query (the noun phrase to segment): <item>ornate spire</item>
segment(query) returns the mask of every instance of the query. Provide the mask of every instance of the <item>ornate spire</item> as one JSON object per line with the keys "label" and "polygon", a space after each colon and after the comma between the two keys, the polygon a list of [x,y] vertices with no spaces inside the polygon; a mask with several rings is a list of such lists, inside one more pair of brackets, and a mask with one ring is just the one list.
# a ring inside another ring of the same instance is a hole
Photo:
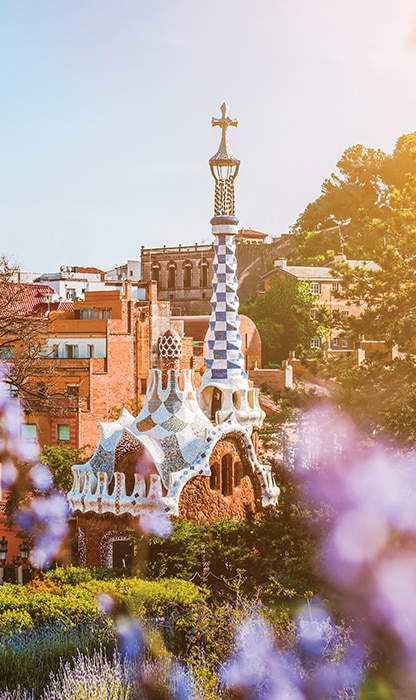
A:
{"label": "ornate spire", "polygon": [[229,144],[227,131],[229,126],[238,127],[238,120],[228,117],[228,105],[224,102],[221,107],[221,118],[212,118],[212,126],[220,126],[222,133],[220,144],[218,150],[209,161],[211,172],[215,180],[215,189],[214,212],[215,216],[235,216],[234,193],[234,181],[238,173],[240,162],[232,152]]}

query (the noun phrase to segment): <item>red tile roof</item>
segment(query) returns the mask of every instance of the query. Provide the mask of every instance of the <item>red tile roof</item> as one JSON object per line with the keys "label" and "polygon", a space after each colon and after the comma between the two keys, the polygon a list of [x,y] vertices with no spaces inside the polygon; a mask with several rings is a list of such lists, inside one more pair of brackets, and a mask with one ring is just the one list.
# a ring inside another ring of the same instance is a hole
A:
{"label": "red tile roof", "polygon": [[[44,317],[48,310],[47,296],[51,297],[55,294],[55,290],[47,284],[23,284],[7,283],[7,293],[4,289],[4,296],[11,300],[7,307],[7,312],[19,316],[25,316]],[[2,289],[0,284],[0,299],[2,295]],[[51,307],[54,302],[50,302]]]}

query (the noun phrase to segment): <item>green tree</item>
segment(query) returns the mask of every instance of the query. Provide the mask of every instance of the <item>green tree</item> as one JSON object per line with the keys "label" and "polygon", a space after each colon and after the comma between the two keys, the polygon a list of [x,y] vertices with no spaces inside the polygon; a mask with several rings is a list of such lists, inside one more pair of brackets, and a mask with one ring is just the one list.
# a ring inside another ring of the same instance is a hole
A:
{"label": "green tree", "polygon": [[241,312],[251,318],[255,323],[261,335],[263,352],[263,365],[277,364],[288,357],[289,351],[310,347],[311,338],[320,331],[317,323],[311,319],[311,311],[315,304],[315,297],[310,291],[309,284],[289,277],[282,278],[277,275],[272,278],[270,290],[263,295],[258,296],[250,303],[241,307]]}
{"label": "green tree", "polygon": [[384,248],[384,233],[380,225],[372,226],[371,221],[376,220],[380,223],[390,218],[393,207],[391,193],[396,189],[402,190],[409,175],[416,175],[416,132],[399,137],[393,153],[389,155],[378,149],[367,148],[362,145],[355,145],[346,150],[337,164],[337,171],[331,174],[322,184],[320,197],[308,204],[291,229],[296,235],[300,258],[310,260],[315,256],[326,255],[328,248],[337,252],[343,252],[351,258],[372,257]]}
{"label": "green tree", "polygon": [[40,460],[50,468],[53,478],[55,487],[61,489],[66,492],[70,490],[73,480],[71,467],[85,460],[83,456],[85,448],[76,448],[63,445],[51,446],[45,445],[40,452]]}

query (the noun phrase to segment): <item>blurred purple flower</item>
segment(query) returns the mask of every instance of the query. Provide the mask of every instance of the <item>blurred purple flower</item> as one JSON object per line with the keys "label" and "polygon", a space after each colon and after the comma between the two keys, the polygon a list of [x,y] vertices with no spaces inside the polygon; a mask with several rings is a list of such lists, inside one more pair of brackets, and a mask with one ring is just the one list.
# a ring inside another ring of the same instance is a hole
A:
{"label": "blurred purple flower", "polygon": [[265,620],[261,616],[256,617],[242,624],[237,634],[236,651],[233,657],[220,672],[220,680],[227,689],[237,690],[245,697],[275,700],[304,700],[304,696],[299,687],[300,679],[297,673],[297,665],[290,656],[276,651],[271,631]]}
{"label": "blurred purple flower", "polygon": [[6,491],[15,481],[17,477],[17,470],[14,464],[10,461],[5,461],[2,463],[1,478],[1,488]]}
{"label": "blurred purple flower", "polygon": [[[327,523],[318,563],[328,582],[334,586],[343,605],[352,622],[356,639],[383,653],[386,659],[394,658],[395,674],[410,681],[412,689],[416,691],[416,681],[412,669],[416,664],[416,606],[413,599],[413,593],[416,587],[416,519],[414,514],[416,498],[416,477],[415,452],[406,453],[384,449],[381,445],[364,444],[358,433],[354,433],[350,424],[334,414],[318,412],[309,416],[304,422],[313,438],[312,443],[308,448],[308,431],[303,431],[303,449],[314,458],[307,463],[305,459],[295,473],[300,474],[304,497],[313,507],[329,506]],[[355,665],[347,656],[336,672],[347,674],[349,664],[351,672],[360,666],[358,649],[355,656]],[[331,664],[326,670],[326,678],[336,671]]]}
{"label": "blurred purple flower", "polygon": [[121,616],[116,619],[115,627],[118,643],[118,647],[121,655],[129,660],[134,660],[141,654],[144,648],[144,636],[142,628],[138,621],[136,619],[126,616]]}
{"label": "blurred purple flower", "polygon": [[167,537],[172,533],[172,525],[170,520],[166,513],[156,508],[155,509],[146,511],[140,515],[139,522],[139,527],[141,531],[147,534],[154,534],[157,536],[162,538]]}
{"label": "blurred purple flower", "polygon": [[115,607],[115,601],[113,597],[106,593],[102,593],[97,595],[97,604],[98,610],[108,616],[111,615]]}
{"label": "blurred purple flower", "polygon": [[49,467],[44,464],[38,462],[31,468],[30,473],[30,477],[35,488],[42,492],[47,491],[52,488],[53,484],[53,478]]}

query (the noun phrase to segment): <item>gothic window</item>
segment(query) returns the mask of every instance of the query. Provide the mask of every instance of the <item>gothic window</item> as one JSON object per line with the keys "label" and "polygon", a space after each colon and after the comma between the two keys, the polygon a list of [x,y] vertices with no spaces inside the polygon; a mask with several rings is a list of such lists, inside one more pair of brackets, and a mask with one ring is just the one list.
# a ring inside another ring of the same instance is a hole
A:
{"label": "gothic window", "polygon": [[213,490],[219,490],[220,488],[220,466],[218,462],[216,462],[211,465],[210,488]]}
{"label": "gothic window", "polygon": [[183,284],[184,288],[190,288],[192,285],[192,267],[191,263],[188,261],[184,263],[183,276]]}
{"label": "gothic window", "polygon": [[202,262],[200,268],[200,287],[204,288],[208,286],[208,265],[206,262]]}
{"label": "gothic window", "polygon": [[151,274],[151,280],[156,281],[159,286],[160,280],[160,268],[159,264],[154,264],[152,265]]}
{"label": "gothic window", "polygon": [[175,289],[176,285],[176,267],[174,263],[170,263],[168,266],[168,288],[171,289]]}
{"label": "gothic window", "polygon": [[221,464],[221,490],[223,496],[228,496],[232,495],[233,489],[233,473],[232,456],[229,454],[227,454],[222,457]]}

